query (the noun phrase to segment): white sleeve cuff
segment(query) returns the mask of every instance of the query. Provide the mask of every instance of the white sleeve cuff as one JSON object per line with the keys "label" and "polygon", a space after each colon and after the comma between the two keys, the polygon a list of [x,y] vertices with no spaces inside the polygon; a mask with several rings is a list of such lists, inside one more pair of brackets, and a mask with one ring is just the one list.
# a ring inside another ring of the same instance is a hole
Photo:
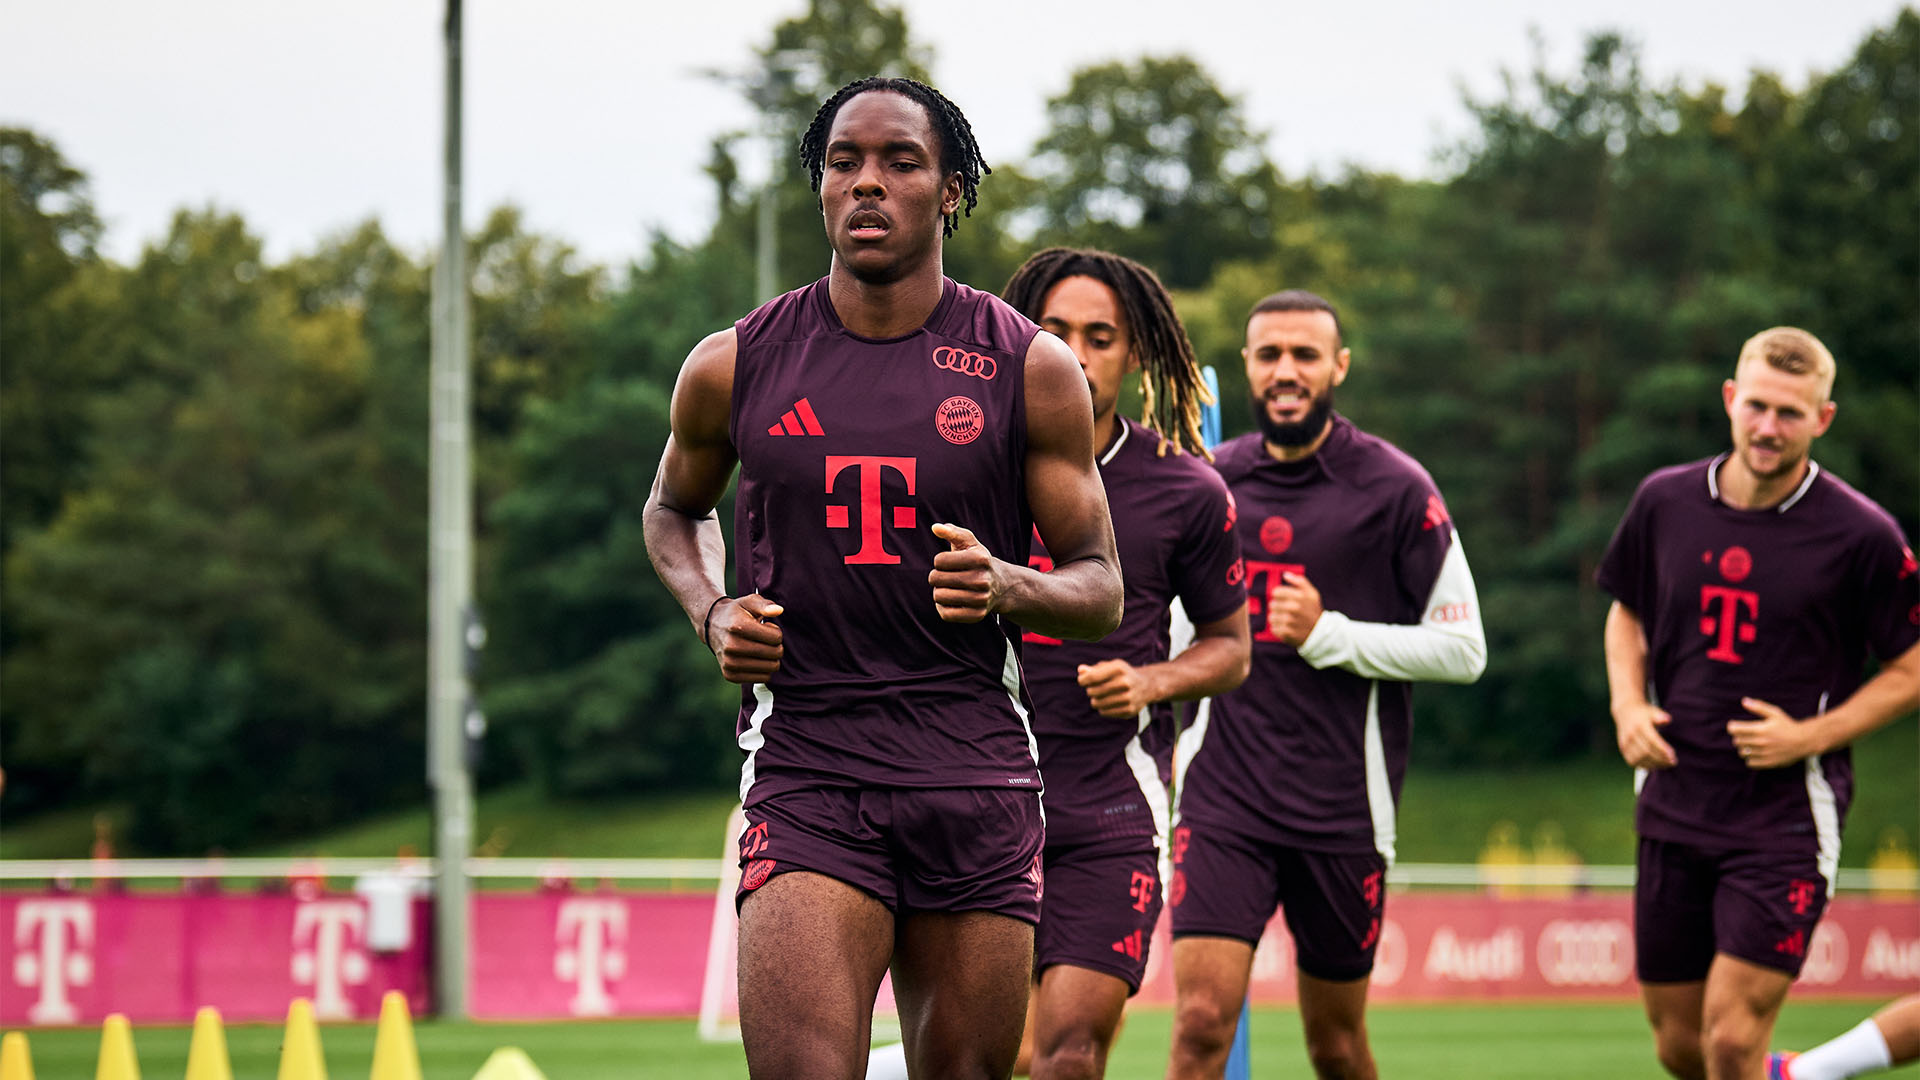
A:
{"label": "white sleeve cuff", "polygon": [[1337,611],[1323,611],[1312,632],[1299,648],[1300,657],[1316,669],[1337,667],[1371,679],[1471,683],[1484,671],[1486,660],[1484,633],[1473,581],[1456,531],[1421,622],[1410,625],[1356,621]]}

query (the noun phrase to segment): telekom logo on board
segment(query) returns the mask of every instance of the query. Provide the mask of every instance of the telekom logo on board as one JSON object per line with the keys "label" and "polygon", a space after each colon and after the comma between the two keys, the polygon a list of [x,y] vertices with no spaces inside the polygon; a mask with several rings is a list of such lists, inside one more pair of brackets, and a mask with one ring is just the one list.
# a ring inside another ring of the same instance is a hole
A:
{"label": "telekom logo on board", "polygon": [[85,900],[34,900],[22,902],[17,908],[13,933],[14,957],[12,976],[15,986],[39,991],[27,1014],[29,1022],[51,1024],[76,1022],[81,1016],[67,992],[71,986],[86,986],[92,982],[93,962],[90,950],[93,943],[95,923],[93,905]]}
{"label": "telekom logo on board", "polygon": [[352,1003],[346,995],[346,986],[366,983],[371,965],[364,948],[366,913],[365,904],[359,899],[305,901],[296,910],[292,936],[291,975],[296,985],[312,987],[313,1012],[318,1019],[343,1019],[353,1017]]}
{"label": "telekom logo on board", "polygon": [[574,1016],[604,1016],[613,1014],[615,1003],[608,991],[609,982],[618,980],[626,973],[627,959],[625,948],[628,932],[628,910],[625,902],[618,899],[568,899],[560,905],[556,929],[555,976],[577,986],[568,1008]]}

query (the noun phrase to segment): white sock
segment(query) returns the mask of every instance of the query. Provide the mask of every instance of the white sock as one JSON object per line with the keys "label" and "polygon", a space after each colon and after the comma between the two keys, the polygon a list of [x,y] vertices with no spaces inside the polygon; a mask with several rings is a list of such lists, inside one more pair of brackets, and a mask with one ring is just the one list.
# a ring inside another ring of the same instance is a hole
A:
{"label": "white sock", "polygon": [[1845,1080],[1865,1073],[1891,1067],[1891,1054],[1882,1032],[1870,1018],[1843,1034],[1800,1055],[1791,1062],[1791,1073],[1795,1080]]}
{"label": "white sock", "polygon": [[904,1047],[904,1043],[895,1043],[873,1048],[870,1052],[867,1070],[867,1080],[907,1080],[908,1074]]}

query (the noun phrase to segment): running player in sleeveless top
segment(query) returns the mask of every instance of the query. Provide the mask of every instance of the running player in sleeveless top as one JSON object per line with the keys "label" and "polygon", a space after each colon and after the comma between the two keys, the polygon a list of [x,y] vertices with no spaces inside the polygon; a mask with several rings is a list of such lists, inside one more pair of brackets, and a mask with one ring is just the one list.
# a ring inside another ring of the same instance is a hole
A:
{"label": "running player in sleeveless top", "polygon": [[[1091,401],[1071,351],[998,300],[942,276],[942,241],[974,199],[983,164],[966,118],[938,92],[911,80],[872,78],[847,85],[822,105],[800,148],[821,202],[833,262],[826,278],[773,301],[694,348],[675,387],[671,433],[645,516],[650,558],[730,680],[744,685],[737,731],[743,762],[739,960],[740,1018],[749,1071],[755,1077],[860,1077],[865,1071],[874,998],[889,964],[915,1076],[1006,1077],[1018,1050],[1040,897],[1040,782],[1020,669],[1018,632],[1009,620],[1061,638],[1099,638],[1118,625],[1123,591],[1106,504],[1091,450]],[[723,591],[725,543],[714,509],[739,464],[734,533],[738,597]],[[1056,542],[1058,565],[1043,575],[1025,565],[1034,526]]]}
{"label": "running player in sleeveless top", "polygon": [[[1199,413],[1208,395],[1185,332],[1159,279],[1139,263],[1103,252],[1054,248],[1033,255],[1010,279],[1002,298],[1073,348],[1092,392],[1096,454],[1113,519],[1127,593],[1121,628],[1097,643],[1071,642],[1028,630],[1024,655],[1046,792],[1045,896],[1036,938],[1035,990],[1021,1062],[1035,1079],[1101,1076],[1128,997],[1139,989],[1162,900],[1160,864],[1170,808],[1162,768],[1142,736],[1173,724],[1170,703],[1224,693],[1245,679],[1249,650],[1244,573],[1235,536],[1233,502],[1199,437]],[[1169,609],[1177,597],[1197,627],[1193,645],[1169,659]],[[1145,424],[1117,415],[1122,382],[1136,370],[1142,375]],[[1051,549],[1036,536],[1030,563],[1043,572],[1053,563]],[[1170,757],[1171,738],[1158,742]]]}
{"label": "running player in sleeveless top", "polygon": [[1430,476],[1411,457],[1332,412],[1333,392],[1351,363],[1333,306],[1313,293],[1289,290],[1260,300],[1249,317],[1244,358],[1259,430],[1220,445],[1215,462],[1236,498],[1253,633],[1251,674],[1239,689],[1204,704],[1177,749],[1178,811],[1172,841],[1173,878],[1169,885],[1177,1007],[1169,1077],[1221,1077],[1247,987],[1255,948],[1278,905],[1294,940],[1299,1004],[1310,1060],[1321,1077],[1370,1078],[1376,1075],[1363,1021],[1368,985],[1383,916],[1384,875],[1394,856],[1395,817],[1410,737],[1412,681],[1470,682],[1480,676],[1486,656],[1476,593],[1458,536]]}
{"label": "running player in sleeveless top", "polygon": [[[1639,845],[1635,916],[1638,972],[1660,1062],[1676,1077],[1738,1080],[1761,1076],[1771,1030],[1833,888],[1841,830],[1853,790],[1848,743],[1920,704],[1920,577],[1898,526],[1884,510],[1809,459],[1811,444],[1833,421],[1834,359],[1813,334],[1781,326],[1749,339],[1722,391],[1734,449],[1709,460],[1659,470],[1641,483],[1600,565],[1597,582],[1615,598],[1604,627],[1607,669],[1618,746],[1636,774]],[[1880,673],[1862,681],[1869,652],[1882,661]]]}

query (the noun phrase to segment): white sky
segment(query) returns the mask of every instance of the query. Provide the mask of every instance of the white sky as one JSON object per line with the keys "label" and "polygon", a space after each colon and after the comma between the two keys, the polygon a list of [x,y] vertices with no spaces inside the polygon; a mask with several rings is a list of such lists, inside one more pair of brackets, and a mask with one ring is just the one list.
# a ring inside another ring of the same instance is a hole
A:
{"label": "white sky", "polygon": [[[311,248],[319,238],[376,215],[399,243],[424,254],[438,233],[442,0],[171,0],[0,0],[8,57],[0,69],[0,121],[48,134],[91,179],[110,255],[126,261],[161,234],[175,208],[213,203],[242,213],[276,259]],[[1501,69],[1528,71],[1537,29],[1556,71],[1569,71],[1587,31],[1616,27],[1640,42],[1650,76],[1741,88],[1755,66],[1777,71],[1794,87],[1845,62],[1867,31],[1892,23],[1898,0],[1828,0],[1812,8],[1797,0],[1467,0],[1449,5],[1405,0],[1353,4],[1288,0],[904,0],[914,37],[935,47],[934,81],[968,113],[990,162],[1023,160],[1041,133],[1046,98],[1064,91],[1070,71],[1091,62],[1184,51],[1196,57],[1269,136],[1269,152],[1289,176],[1354,162],[1407,175],[1431,173],[1434,150],[1468,128],[1458,87],[1493,96]],[[744,67],[777,22],[804,9],[805,0],[722,0],[669,4],[654,0],[469,0],[466,10],[467,220],[508,199],[523,206],[533,227],[575,244],[586,257],[618,266],[639,253],[650,227],[696,239],[712,219],[712,185],[701,171],[712,134],[751,124],[746,105],[699,70]],[[763,167],[750,146],[739,149],[750,177]]]}

